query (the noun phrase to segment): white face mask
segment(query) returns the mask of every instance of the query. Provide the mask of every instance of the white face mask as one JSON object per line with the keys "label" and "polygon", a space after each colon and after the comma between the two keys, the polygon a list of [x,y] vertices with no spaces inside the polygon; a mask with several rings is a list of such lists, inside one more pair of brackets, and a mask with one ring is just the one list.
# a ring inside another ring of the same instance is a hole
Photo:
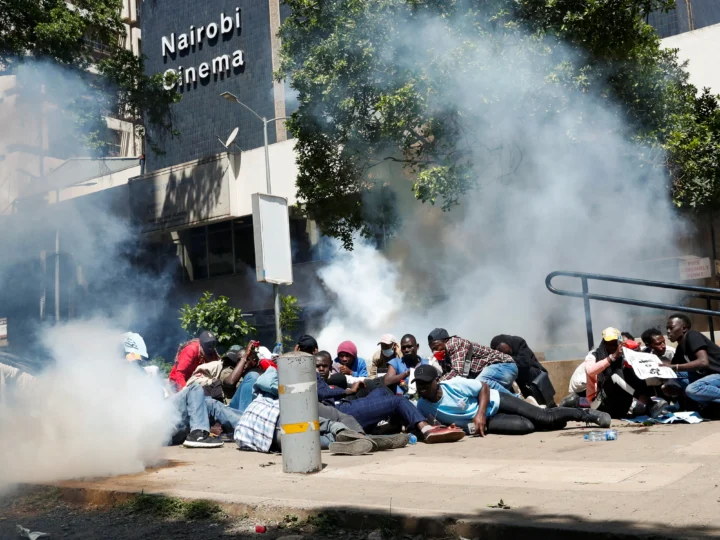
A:
{"label": "white face mask", "polygon": [[394,350],[392,349],[382,349],[382,354],[386,357],[390,357],[394,354]]}

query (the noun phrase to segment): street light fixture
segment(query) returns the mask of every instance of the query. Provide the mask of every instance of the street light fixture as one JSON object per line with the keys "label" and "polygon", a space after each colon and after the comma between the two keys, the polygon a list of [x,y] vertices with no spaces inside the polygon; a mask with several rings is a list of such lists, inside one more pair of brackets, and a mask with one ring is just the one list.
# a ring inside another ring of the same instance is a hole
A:
{"label": "street light fixture", "polygon": [[[263,122],[264,147],[265,155],[266,183],[267,191],[268,195],[272,195],[271,185],[269,153],[268,136],[268,124],[275,121],[288,119],[290,117],[276,117],[271,119],[261,116],[247,105],[242,102],[233,94],[229,92],[224,92],[219,96],[229,101],[241,105],[261,121]],[[276,343],[282,343],[282,333],[280,325],[280,305],[279,286],[273,283],[274,310],[276,333]]]}

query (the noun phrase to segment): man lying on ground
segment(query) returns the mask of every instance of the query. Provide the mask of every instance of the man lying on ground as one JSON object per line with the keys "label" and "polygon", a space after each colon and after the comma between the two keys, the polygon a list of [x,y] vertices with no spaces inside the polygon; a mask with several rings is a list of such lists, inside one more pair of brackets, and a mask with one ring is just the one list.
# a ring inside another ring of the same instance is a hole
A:
{"label": "man lying on ground", "polygon": [[720,347],[698,331],[692,330],[690,318],[683,314],[674,314],[669,317],[667,324],[668,338],[672,341],[677,342],[678,346],[671,363],[664,363],[678,372],[678,379],[671,380],[662,387],[667,396],[676,397],[682,395],[682,387],[688,398],[703,406],[713,403],[720,403]]}
{"label": "man lying on ground", "polygon": [[462,377],[471,379],[478,378],[500,392],[512,393],[512,385],[518,375],[518,368],[511,356],[457,336],[451,336],[444,328],[437,328],[428,335],[428,343],[432,351],[442,353],[445,357],[442,362],[444,375],[440,379],[444,381],[457,377]]}
{"label": "man lying on ground", "polygon": [[445,424],[453,424],[465,430],[473,431],[467,427],[473,425],[475,435],[484,437],[486,433],[517,435],[527,434],[537,430],[555,430],[564,428],[568,420],[593,423],[606,428],[611,426],[611,418],[607,413],[591,410],[564,408],[543,409],[532,405],[512,395],[491,389],[479,379],[470,380],[458,377],[442,382],[432,366],[420,366],[415,372],[416,383],[419,395],[418,410],[428,417],[432,417]]}
{"label": "man lying on ground", "polygon": [[[367,396],[354,400],[347,399],[362,389],[363,383],[357,382],[347,389],[331,386],[316,372],[318,400],[321,405],[332,407],[345,414],[352,416],[361,426],[365,432],[371,431],[380,421],[389,420],[398,422],[410,429],[417,429],[423,436],[426,443],[454,442],[464,437],[463,431],[442,426],[430,426],[414,405],[408,400],[401,396],[394,395],[385,387],[373,389]],[[407,435],[402,433],[397,435],[377,436],[372,438],[384,437],[392,442],[393,447],[405,446],[408,441]],[[310,354],[317,354],[317,345],[315,341],[315,349],[310,348],[314,345],[308,342],[304,347],[299,345],[295,349]]]}

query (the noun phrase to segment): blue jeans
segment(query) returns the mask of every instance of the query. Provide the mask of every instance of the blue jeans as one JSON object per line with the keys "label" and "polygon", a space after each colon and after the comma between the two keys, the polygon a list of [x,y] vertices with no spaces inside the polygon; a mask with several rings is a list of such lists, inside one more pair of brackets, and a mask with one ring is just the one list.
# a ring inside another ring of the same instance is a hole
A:
{"label": "blue jeans", "polygon": [[197,385],[185,386],[185,388],[170,398],[178,414],[177,421],[175,428],[176,433],[196,430],[209,431],[209,419],[205,399],[205,394],[202,388]]}
{"label": "blue jeans", "polygon": [[410,401],[404,397],[392,394],[385,388],[379,388],[372,391],[366,397],[351,401],[343,401],[335,407],[341,412],[354,417],[364,430],[372,428],[379,422],[394,416],[399,418],[404,426],[415,428],[418,423],[425,421],[424,417]]}
{"label": "blue jeans", "polygon": [[720,403],[720,374],[712,374],[701,378],[691,383],[686,387],[685,392],[687,397],[698,403],[706,403],[713,402]]}
{"label": "blue jeans", "polygon": [[253,392],[253,387],[260,375],[260,373],[256,371],[250,371],[245,374],[241,383],[231,401],[229,406],[242,414],[254,399]]}
{"label": "blue jeans", "polygon": [[205,397],[205,404],[207,409],[207,413],[213,424],[218,421],[222,426],[225,432],[233,433],[242,416],[237,410],[225,405],[214,399],[209,397]]}
{"label": "blue jeans", "polygon": [[517,365],[513,362],[497,363],[486,366],[480,373],[477,378],[482,382],[486,384],[489,388],[497,390],[502,393],[514,395],[512,391],[512,385],[518,375],[518,370]]}

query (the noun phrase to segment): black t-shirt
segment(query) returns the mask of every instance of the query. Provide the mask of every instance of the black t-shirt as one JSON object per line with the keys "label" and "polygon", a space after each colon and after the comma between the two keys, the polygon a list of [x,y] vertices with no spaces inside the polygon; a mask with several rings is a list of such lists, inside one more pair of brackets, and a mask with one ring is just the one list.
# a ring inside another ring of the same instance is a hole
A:
{"label": "black t-shirt", "polygon": [[699,332],[694,330],[689,330],[686,335],[684,343],[679,345],[672,361],[673,364],[681,364],[696,360],[698,351],[703,349],[707,350],[710,365],[708,370],[702,370],[701,372],[707,371],[716,373],[720,373],[720,347],[711,341],[705,336]]}

